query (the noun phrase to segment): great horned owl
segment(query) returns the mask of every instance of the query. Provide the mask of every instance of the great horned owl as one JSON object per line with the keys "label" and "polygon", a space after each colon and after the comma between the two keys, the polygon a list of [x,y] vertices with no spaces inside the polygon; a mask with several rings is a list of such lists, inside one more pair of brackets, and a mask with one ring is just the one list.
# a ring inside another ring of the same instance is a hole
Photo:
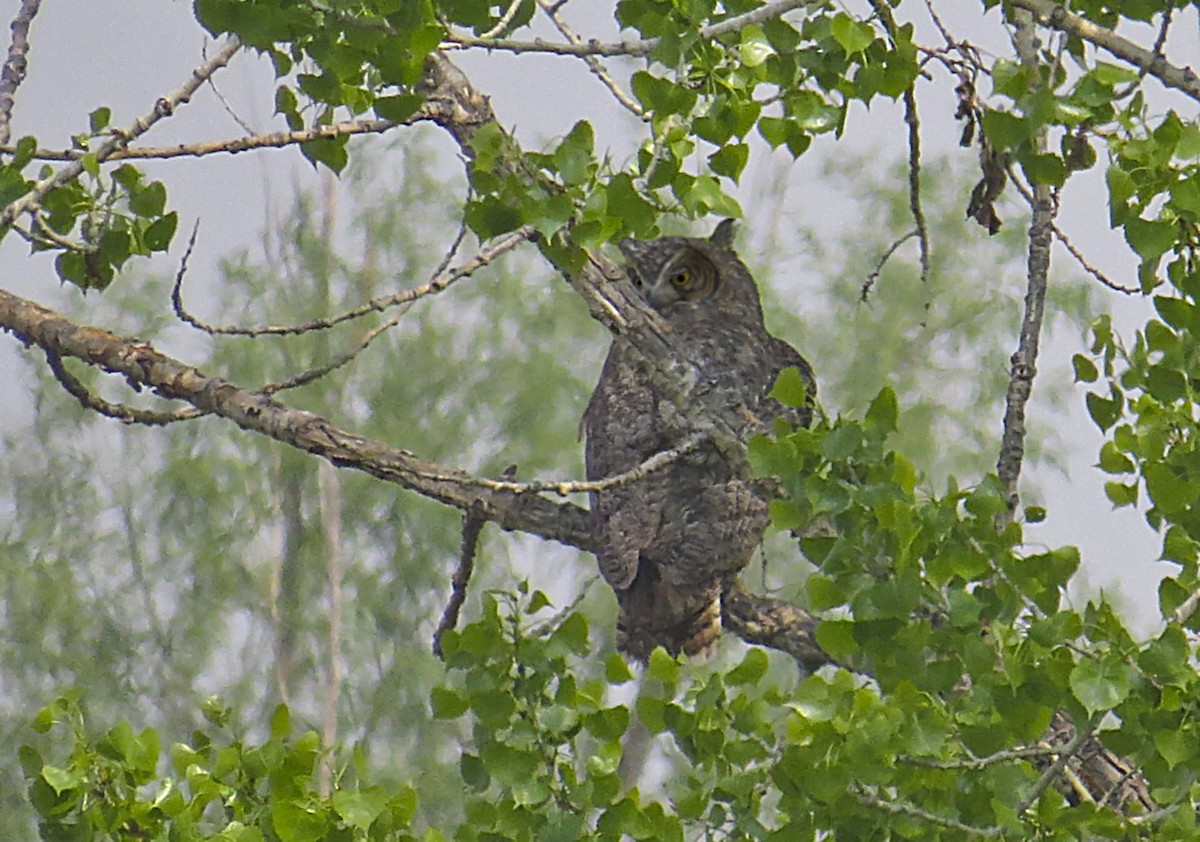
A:
{"label": "great horned owl", "polygon": [[[708,648],[720,634],[721,595],[749,561],[767,525],[769,491],[735,469],[710,441],[680,459],[632,483],[591,493],[592,521],[600,569],[619,602],[618,647],[642,662],[658,644],[673,654],[696,654]],[[701,375],[697,387],[726,404],[746,408],[745,436],[770,429],[772,419],[782,416],[799,426],[811,421],[811,409],[786,409],[767,396],[781,370],[796,366],[813,396],[815,385],[809,365],[790,345],[766,332],[756,283],[733,249],[734,220],[724,220],[709,238],[665,237],[649,241],[622,240],[618,245],[626,260],[628,273],[647,301],[670,326],[672,339]],[[626,340],[616,337],[584,416],[587,477],[593,481],[628,471],[655,454],[680,444],[691,432],[670,399],[655,386],[644,360]]]}

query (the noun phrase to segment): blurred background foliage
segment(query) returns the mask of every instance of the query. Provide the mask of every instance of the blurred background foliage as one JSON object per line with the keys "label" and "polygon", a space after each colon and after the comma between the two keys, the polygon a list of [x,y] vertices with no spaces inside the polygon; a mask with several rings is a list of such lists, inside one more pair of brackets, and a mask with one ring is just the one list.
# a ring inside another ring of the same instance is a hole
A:
{"label": "blurred background foliage", "polygon": [[[66,686],[80,688],[94,722],[128,719],[180,738],[199,723],[201,700],[214,693],[234,709],[233,730],[259,728],[280,700],[314,728],[334,691],[339,742],[363,741],[384,781],[421,781],[421,815],[436,826],[457,810],[459,724],[430,718],[429,693],[445,673],[429,649],[459,551],[459,513],[360,474],[333,471],[322,494],[321,466],[310,457],[210,418],[171,426],[165,433],[117,424],[82,408],[30,360],[24,375],[37,399],[32,430],[9,431],[0,446],[7,469],[0,478],[0,604],[8,633],[0,642],[0,754],[14,758],[18,744],[33,741],[28,717]],[[858,412],[887,383],[902,397],[898,444],[939,488],[952,473],[968,484],[990,469],[1022,286],[1023,218],[1013,209],[1001,234],[990,240],[963,216],[970,175],[947,160],[927,163],[924,199],[933,241],[931,277],[922,285],[912,242],[892,254],[864,304],[862,286],[882,255],[911,225],[899,162],[889,173],[864,177],[863,160],[841,158],[826,173],[857,220],[833,240],[805,231],[801,254],[775,249],[803,197],[777,196],[780,212],[748,220],[742,253],[763,283],[770,325],[812,359],[827,413]],[[515,463],[519,478],[583,475],[576,427],[606,349],[606,336],[554,272],[525,249],[423,301],[347,366],[286,396],[290,404],[436,461],[492,477]],[[184,294],[215,322],[286,324],[334,314],[374,296],[419,284],[432,274],[459,226],[454,204],[465,188],[424,145],[404,144],[377,155],[356,155],[339,183],[298,198],[288,214],[263,231],[263,253],[230,255],[216,284],[190,278]],[[207,339],[181,330],[169,315],[170,278],[116,285],[95,308],[151,341],[184,347],[186,358],[246,386],[281,379],[352,347],[380,315],[305,336]],[[488,527],[464,620],[472,618],[481,593],[527,579],[563,606],[593,577],[590,557],[524,536],[504,536]],[[1053,325],[1075,335],[1096,308],[1087,283],[1054,283]],[[328,531],[337,530],[342,591],[340,677],[331,687]],[[793,543],[769,548],[766,584],[794,597],[806,565],[796,563]],[[30,821],[18,768],[0,765],[0,827]],[[611,637],[613,599],[605,588],[593,588],[584,605],[596,628]],[[1038,401],[1058,409],[1069,395],[1067,377],[1038,378]],[[651,755],[669,763],[678,753],[635,732],[644,744],[629,753],[634,775]],[[1062,442],[1041,419],[1039,458],[1053,460]],[[741,658],[742,646],[729,642],[723,660]],[[778,681],[792,667],[773,655]],[[473,253],[469,236],[459,256]]]}

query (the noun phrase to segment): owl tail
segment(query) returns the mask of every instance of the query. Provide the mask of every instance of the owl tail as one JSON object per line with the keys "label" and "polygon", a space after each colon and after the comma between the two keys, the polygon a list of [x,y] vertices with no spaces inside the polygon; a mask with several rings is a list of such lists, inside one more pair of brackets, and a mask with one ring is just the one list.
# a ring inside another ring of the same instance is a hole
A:
{"label": "owl tail", "polygon": [[658,605],[658,612],[652,606],[647,615],[645,605],[626,605],[622,598],[617,622],[617,648],[637,662],[646,663],[655,648],[662,645],[671,656],[705,657],[710,654],[722,632],[719,592],[697,605],[695,610],[681,615],[663,611],[664,606]]}

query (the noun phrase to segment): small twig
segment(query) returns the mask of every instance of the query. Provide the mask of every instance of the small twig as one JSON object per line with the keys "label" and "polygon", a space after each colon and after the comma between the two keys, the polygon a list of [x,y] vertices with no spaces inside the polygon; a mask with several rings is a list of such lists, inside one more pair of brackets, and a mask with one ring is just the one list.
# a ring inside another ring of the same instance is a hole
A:
{"label": "small twig", "polygon": [[303,386],[323,377],[349,363],[361,353],[379,336],[399,323],[412,306],[411,302],[401,306],[399,310],[387,319],[364,334],[354,346],[336,355],[324,364],[302,371],[284,380],[267,383],[258,390],[264,394],[273,394]]}
{"label": "small twig", "polygon": [[485,32],[480,34],[479,38],[494,38],[502,34],[507,28],[520,8],[523,0],[512,0],[508,8],[494,26]]}
{"label": "small twig", "polygon": [[[171,116],[180,105],[187,103],[198,88],[218,70],[226,65],[241,48],[240,40],[232,36],[222,49],[211,59],[204,62],[193,71],[189,79],[177,89],[158,99],[150,110],[135,120],[128,128],[113,130],[111,137],[92,153],[96,162],[104,162],[166,117]],[[68,162],[53,174],[35,184],[27,193],[10,203],[0,211],[0,229],[7,228],[21,215],[37,208],[48,193],[80,176],[84,171],[83,159]]]}
{"label": "small twig", "polygon": [[[619,85],[596,56],[590,55],[580,56],[591,71],[610,92],[621,105],[640,119],[647,120],[647,115],[643,108],[626,92]],[[562,19],[555,5],[547,0],[537,0],[538,4],[563,36],[572,44],[581,45],[583,41]]]}
{"label": "small twig", "polygon": [[184,408],[169,412],[159,412],[139,409],[107,401],[94,394],[66,368],[60,356],[47,348],[45,352],[49,368],[61,386],[70,394],[78,400],[83,407],[128,424],[137,424],[149,426],[160,426],[201,417],[204,413],[192,407]]}
{"label": "small twig", "polygon": [[[1085,271],[1092,276],[1103,285],[1115,291],[1128,295],[1139,294],[1143,291],[1139,288],[1124,286],[1113,281],[1092,265],[1069,239],[1057,224],[1051,223],[1053,234]],[[1035,205],[1034,196],[1030,189],[1019,177],[1010,164],[1007,171],[1010,181],[1032,209]]]}
{"label": "small twig", "polygon": [[446,632],[456,627],[461,609],[465,602],[467,589],[472,574],[481,531],[486,521],[484,516],[482,503],[476,501],[463,513],[460,559],[452,578],[452,591],[450,599],[441,617],[433,639],[433,652],[440,659],[444,660],[445,656],[442,646],[442,638]]}
{"label": "small twig", "polygon": [[933,6],[932,0],[925,0],[925,5],[929,15],[935,27],[939,32],[948,47],[954,47],[957,43],[951,35],[937,13]]}
{"label": "small twig", "polygon": [[559,628],[571,615],[576,610],[586,597],[590,589],[602,578],[597,574],[586,579],[571,602],[543,623],[532,628],[531,632],[533,636],[540,637],[551,634]]}
{"label": "small twig", "polygon": [[[243,130],[247,136],[252,136],[256,134],[254,130],[248,123],[239,116],[217,86],[213,79],[210,77],[207,83],[227,113]],[[202,58],[207,59],[207,49],[208,45],[207,38],[202,46]]]}
{"label": "small twig", "polygon": [[[929,286],[931,259],[930,254],[931,250],[927,224],[921,201],[921,164],[920,127],[915,92],[915,80],[903,93],[905,109],[904,119],[908,129],[908,143],[909,149],[908,164],[909,206],[919,243],[920,276],[925,297],[921,326],[925,328],[931,304]],[[883,23],[890,38],[895,43],[896,23],[890,7],[880,0],[871,0],[871,4]]]}
{"label": "small twig", "polygon": [[328,796],[333,777],[334,748],[337,742],[338,709],[344,677],[342,643],[344,592],[344,572],[342,538],[343,493],[339,473],[331,463],[322,460],[318,465],[318,480],[321,522],[326,560],[326,570],[329,589],[328,624],[328,662],[322,707],[322,755],[318,771],[319,790],[324,797]]}
{"label": "small twig", "polygon": [[[163,147],[142,147],[121,149],[108,156],[107,161],[138,159],[168,159],[180,157],[200,157],[220,153],[235,154],[246,151],[268,148],[278,148],[305,143],[313,140],[382,133],[399,126],[408,125],[429,119],[430,110],[422,108],[407,120],[398,123],[379,119],[350,120],[299,131],[284,131],[233,138]],[[32,159],[51,161],[75,161],[83,158],[86,153],[80,150],[37,149]],[[11,146],[0,146],[0,154],[14,154],[16,150]]]}
{"label": "small twig", "polygon": [[909,756],[902,756],[898,759],[913,766],[950,770],[980,770],[996,764],[1019,761],[1026,759],[1057,755],[1066,749],[1068,745],[1064,744],[1060,746],[1039,746],[1004,750],[982,757],[972,757],[964,759],[948,760]]}
{"label": "small twig", "polygon": [[926,315],[930,307],[928,285],[931,261],[930,254],[931,250],[927,224],[921,201],[920,127],[916,104],[914,87],[910,87],[904,91],[905,121],[908,127],[909,153],[909,206],[916,228],[920,249],[921,283],[926,289],[926,299],[924,308]]}
{"label": "small twig", "polygon": [[39,10],[40,0],[22,0],[21,6],[11,25],[12,39],[6,59],[0,72],[0,144],[8,144],[11,132],[11,116],[15,101],[16,90],[24,80],[27,70],[28,35],[31,22]]}
{"label": "small twig", "polygon": [[904,243],[910,239],[919,236],[919,232],[914,228],[892,243],[884,252],[878,261],[875,268],[867,277],[860,290],[860,303],[866,302],[885,265],[897,249]]}
{"label": "small twig", "polygon": [[246,327],[210,325],[192,314],[183,306],[181,288],[185,267],[177,274],[172,296],[172,304],[178,318],[201,331],[214,335],[232,335],[250,337],[266,335],[295,335],[318,330],[328,329],[343,322],[358,318],[373,312],[383,312],[393,307],[410,303],[427,296],[440,293],[457,281],[472,274],[527,240],[535,234],[532,226],[523,226],[515,231],[497,238],[471,258],[452,270],[444,271],[428,283],[418,287],[376,298],[333,317],[316,319],[298,325]]}
{"label": "small twig", "polygon": [[[1141,293],[1141,289],[1137,287],[1127,287],[1111,279],[1090,263],[1084,256],[1058,225],[1051,222],[1050,227],[1057,239],[1085,272],[1110,289],[1128,295],[1137,295]],[[1011,164],[1008,166],[1008,179],[1029,205],[1033,208],[1033,193],[1025,183],[1019,179]]]}
{"label": "small twig", "polygon": [[461,483],[486,488],[490,490],[524,494],[552,492],[560,496],[598,491],[634,482],[657,470],[664,468],[698,447],[707,437],[707,433],[697,432],[691,434],[677,447],[656,453],[632,469],[600,480],[590,481],[563,481],[559,480],[535,481],[521,483],[504,480],[493,480],[481,477],[441,477],[432,474],[430,479],[453,479]]}
{"label": "small twig", "polygon": [[884,811],[893,815],[900,815],[919,819],[946,828],[973,836],[987,838],[995,838],[1002,835],[1002,829],[996,826],[980,827],[965,824],[954,819],[938,815],[911,804],[886,800],[864,790],[860,787],[856,787],[856,795],[861,803]]}
{"label": "small twig", "polygon": [[1178,625],[1182,625],[1190,619],[1200,605],[1200,589],[1197,589],[1176,608],[1171,614],[1171,621]]}
{"label": "small twig", "polygon": [[1055,236],[1077,262],[1083,270],[1089,274],[1106,287],[1115,291],[1128,295],[1141,294],[1142,290],[1137,287],[1130,287],[1119,284],[1110,279],[1088,261],[1067,237],[1057,224],[1052,224],[1052,230]]}

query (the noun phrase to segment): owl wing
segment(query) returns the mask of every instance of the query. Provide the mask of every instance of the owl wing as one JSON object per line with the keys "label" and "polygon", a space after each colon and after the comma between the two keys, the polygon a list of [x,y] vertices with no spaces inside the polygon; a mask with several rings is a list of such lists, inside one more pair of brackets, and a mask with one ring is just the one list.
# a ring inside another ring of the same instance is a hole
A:
{"label": "owl wing", "polygon": [[[584,413],[582,427],[586,436],[585,457],[587,479],[599,480],[630,470],[661,449],[662,432],[657,429],[657,399],[654,390],[638,372],[638,364],[626,343],[616,338],[605,362],[599,382]],[[668,492],[666,474],[659,470],[633,483],[592,492],[590,498],[593,533],[597,542],[596,553],[601,573],[610,586],[619,591],[629,587],[637,574],[641,551],[652,543],[658,531]]]}

